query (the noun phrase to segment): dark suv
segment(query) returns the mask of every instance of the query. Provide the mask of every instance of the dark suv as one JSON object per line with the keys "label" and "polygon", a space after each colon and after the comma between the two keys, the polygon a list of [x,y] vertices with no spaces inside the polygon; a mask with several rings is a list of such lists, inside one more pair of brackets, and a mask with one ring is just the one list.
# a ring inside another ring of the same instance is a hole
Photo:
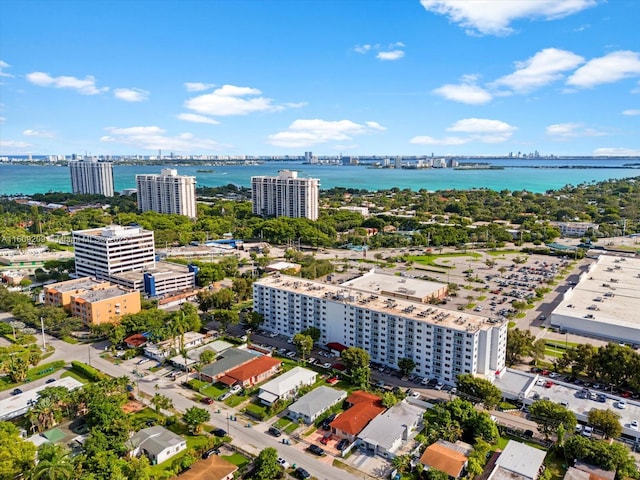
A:
{"label": "dark suv", "polygon": [[323,430],[329,430],[330,428],[330,424],[336,417],[336,413],[332,414],[328,417],[322,422],[322,426]]}
{"label": "dark suv", "polygon": [[325,451],[320,447],[314,444],[313,444],[308,447],[308,449],[309,451],[314,454],[318,456],[322,456],[325,455]]}
{"label": "dark suv", "polygon": [[274,427],[270,427],[268,430],[268,433],[273,436],[276,437],[280,437],[282,433],[278,428]]}
{"label": "dark suv", "polygon": [[305,480],[310,478],[311,476],[308,471],[301,467],[298,467],[295,471],[294,473],[295,477],[301,480]]}

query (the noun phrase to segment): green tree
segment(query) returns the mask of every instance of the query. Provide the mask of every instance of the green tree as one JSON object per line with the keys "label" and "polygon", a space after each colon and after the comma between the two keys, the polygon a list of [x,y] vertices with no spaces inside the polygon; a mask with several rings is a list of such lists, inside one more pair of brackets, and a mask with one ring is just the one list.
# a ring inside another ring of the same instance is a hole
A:
{"label": "green tree", "polygon": [[523,356],[528,356],[530,353],[533,346],[534,338],[532,334],[527,330],[521,330],[518,328],[509,329],[507,336],[506,359],[507,364],[512,365],[521,361]]}
{"label": "green tree", "polygon": [[22,438],[17,427],[11,423],[7,422],[0,422],[0,479],[12,479],[32,470],[35,462],[36,447],[33,443]]}
{"label": "green tree", "polygon": [[366,350],[356,347],[351,347],[343,350],[341,353],[342,360],[345,365],[348,374],[350,375],[352,383],[362,389],[367,389],[370,381],[370,366],[369,368],[370,356]]}
{"label": "green tree", "polygon": [[311,326],[307,328],[301,332],[300,333],[310,336],[313,340],[314,344],[320,340],[321,336],[321,331],[319,328]]}
{"label": "green tree", "polygon": [[391,463],[394,468],[400,473],[406,473],[410,467],[411,461],[411,455],[400,455],[402,456],[397,456],[392,459]]}
{"label": "green tree", "polygon": [[238,324],[239,318],[238,312],[230,310],[216,310],[214,313],[214,318],[219,324],[219,328],[222,333],[226,332],[229,326]]}
{"label": "green tree", "polygon": [[202,408],[193,406],[187,409],[183,415],[183,420],[188,427],[190,432],[195,434],[199,434],[202,428],[202,424],[208,422],[210,419],[210,413],[206,410]]}
{"label": "green tree", "polygon": [[217,353],[211,349],[204,349],[200,354],[199,359],[201,363],[206,365],[211,363],[216,359]]}
{"label": "green tree", "polygon": [[537,400],[530,407],[530,413],[532,420],[534,420],[538,426],[539,431],[543,433],[547,439],[552,434],[556,433],[560,424],[562,424],[565,431],[573,431],[577,423],[575,415],[565,407],[549,400]]}
{"label": "green tree", "polygon": [[155,407],[156,414],[160,415],[161,410],[168,410],[173,408],[173,401],[168,397],[162,394],[156,393],[151,400],[151,404]]}
{"label": "green tree", "polygon": [[416,363],[410,358],[402,358],[398,360],[397,364],[403,376],[407,376],[415,369],[416,365]]}
{"label": "green tree", "polygon": [[269,447],[262,450],[256,459],[254,465],[254,478],[261,480],[272,480],[278,478],[281,474],[281,468],[278,462],[278,453],[276,449],[271,447]]}
{"label": "green tree", "polygon": [[533,342],[531,347],[530,354],[533,359],[535,365],[537,365],[539,360],[543,359],[545,355],[546,347],[546,343],[544,339],[538,339]]}
{"label": "green tree", "polygon": [[425,475],[426,480],[448,480],[448,474],[439,470],[434,468],[430,468],[424,472],[424,477]]}
{"label": "green tree", "polygon": [[258,330],[264,321],[264,316],[257,312],[252,311],[245,314],[244,321],[247,326],[254,331]]}
{"label": "green tree", "polygon": [[390,408],[396,404],[398,403],[398,399],[394,394],[394,393],[389,391],[385,391],[382,395],[382,399],[381,401],[382,405],[386,408]]}
{"label": "green tree", "polygon": [[311,336],[300,333],[293,335],[293,343],[295,346],[299,356],[304,360],[313,348],[313,340]]}
{"label": "green tree", "polygon": [[492,409],[499,404],[502,398],[502,392],[493,384],[488,380],[468,374],[459,374],[456,380],[457,388],[459,392],[467,395],[473,400],[479,401],[483,403],[487,409]]}
{"label": "green tree", "polygon": [[622,428],[620,422],[620,415],[614,412],[610,409],[603,410],[601,409],[591,409],[588,413],[588,422],[597,429],[602,431],[605,438],[616,438],[620,436],[622,432]]}
{"label": "green tree", "polygon": [[38,450],[38,463],[32,472],[30,478],[32,480],[69,480],[75,477],[75,468],[68,451],[61,446],[56,444],[43,444]]}

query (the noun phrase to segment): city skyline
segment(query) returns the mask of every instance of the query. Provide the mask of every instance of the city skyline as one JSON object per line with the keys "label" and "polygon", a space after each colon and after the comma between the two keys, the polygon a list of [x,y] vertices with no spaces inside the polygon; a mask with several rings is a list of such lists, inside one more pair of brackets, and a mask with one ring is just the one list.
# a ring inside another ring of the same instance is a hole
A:
{"label": "city skyline", "polygon": [[467,2],[431,0],[328,2],[317,1],[155,2],[151,11],[147,2],[113,3],[33,0],[4,2],[0,26],[0,93],[0,155],[88,153],[94,155],[154,154],[267,155],[300,155],[306,150],[318,155],[506,155],[537,150],[542,155],[640,155],[640,44],[633,25],[640,12],[638,2],[587,0],[539,0]]}

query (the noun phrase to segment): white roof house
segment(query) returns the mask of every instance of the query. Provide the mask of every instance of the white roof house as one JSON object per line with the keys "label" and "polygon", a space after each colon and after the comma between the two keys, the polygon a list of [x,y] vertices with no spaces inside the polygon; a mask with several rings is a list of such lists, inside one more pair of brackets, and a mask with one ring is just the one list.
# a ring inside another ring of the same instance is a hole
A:
{"label": "white roof house", "polygon": [[358,443],[369,451],[387,458],[392,458],[396,456],[394,453],[401,446],[403,442],[409,440],[422,421],[424,409],[404,401],[398,403],[384,413],[375,417],[358,435]]}
{"label": "white roof house", "polygon": [[287,416],[295,421],[301,418],[305,423],[309,424],[315,421],[320,415],[339,402],[345,399],[347,395],[345,391],[335,389],[325,386],[320,386],[303,396],[288,408]]}
{"label": "white roof house", "polygon": [[505,448],[496,461],[494,470],[490,475],[488,480],[534,480],[538,477],[547,452],[516,441],[510,440]]}
{"label": "white roof house", "polygon": [[300,367],[296,367],[261,386],[258,398],[265,404],[270,405],[278,400],[290,398],[301,387],[313,384],[317,376],[316,372]]}
{"label": "white roof house", "polygon": [[180,436],[161,426],[153,426],[139,431],[131,437],[130,442],[134,447],[132,454],[136,455],[143,453],[147,456],[153,465],[160,464],[183,450],[187,448],[186,440]]}

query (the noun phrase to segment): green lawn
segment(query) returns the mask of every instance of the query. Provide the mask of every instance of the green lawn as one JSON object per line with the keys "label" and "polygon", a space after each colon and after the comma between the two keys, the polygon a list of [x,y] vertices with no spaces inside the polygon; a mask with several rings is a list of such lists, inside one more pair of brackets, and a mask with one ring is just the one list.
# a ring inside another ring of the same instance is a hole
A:
{"label": "green lawn", "polygon": [[214,385],[210,385],[202,389],[200,393],[201,393],[215,400],[221,395],[227,391],[227,387],[223,388],[221,384],[217,383]]}
{"label": "green lawn", "polygon": [[447,269],[451,269],[456,267],[449,265],[444,265],[438,262],[440,259],[443,263],[447,262],[446,258],[457,257],[471,257],[475,259],[482,257],[481,253],[470,252],[465,253],[447,253],[436,255],[412,255],[406,256],[407,260],[418,264]]}
{"label": "green lawn", "polygon": [[60,375],[60,378],[69,377],[73,378],[82,383],[85,384],[90,382],[91,381],[78,373],[70,370],[65,372]]}
{"label": "green lawn", "polygon": [[28,370],[25,381],[16,383],[11,381],[8,375],[0,377],[0,391],[11,389],[32,381],[48,376],[65,367],[65,362],[61,360],[39,365]]}
{"label": "green lawn", "polygon": [[274,426],[279,429],[283,429],[291,423],[291,422],[292,421],[287,418],[281,418],[276,422],[275,421]]}
{"label": "green lawn", "polygon": [[235,453],[229,456],[222,456],[220,457],[224,459],[237,466],[241,468],[250,463],[250,460],[244,456],[238,453]]}
{"label": "green lawn", "polygon": [[224,402],[227,406],[234,407],[236,407],[242,403],[248,400],[248,397],[245,395],[232,395],[231,397],[227,398]]}

